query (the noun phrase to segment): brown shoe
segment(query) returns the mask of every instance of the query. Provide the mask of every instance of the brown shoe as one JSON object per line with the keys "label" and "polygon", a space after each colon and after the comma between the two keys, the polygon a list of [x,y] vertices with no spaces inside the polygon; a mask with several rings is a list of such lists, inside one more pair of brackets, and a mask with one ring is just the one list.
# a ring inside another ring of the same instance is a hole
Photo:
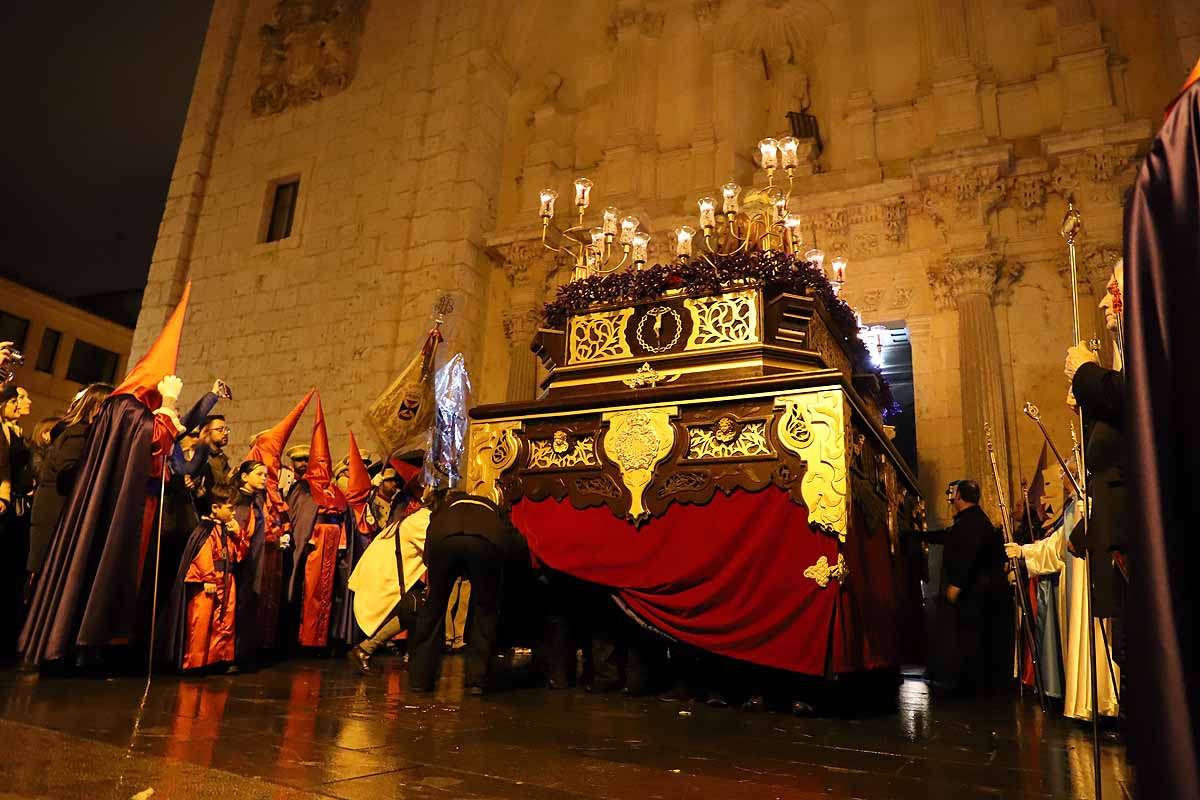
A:
{"label": "brown shoe", "polygon": [[347,652],[347,658],[362,674],[367,675],[371,674],[372,670],[370,666],[370,655],[359,646],[355,646]]}

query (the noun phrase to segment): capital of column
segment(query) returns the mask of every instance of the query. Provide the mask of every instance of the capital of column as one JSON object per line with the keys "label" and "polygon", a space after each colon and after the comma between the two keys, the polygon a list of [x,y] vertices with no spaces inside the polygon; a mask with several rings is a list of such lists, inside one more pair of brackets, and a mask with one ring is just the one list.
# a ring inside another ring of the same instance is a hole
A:
{"label": "capital of column", "polygon": [[492,251],[497,258],[511,287],[527,287],[539,284],[547,274],[555,270],[557,254],[545,248],[539,239],[522,239],[496,245]]}
{"label": "capital of column", "polygon": [[502,322],[505,336],[510,350],[521,351],[529,347],[534,335],[543,324],[543,317],[541,309],[537,305],[524,304],[510,307],[503,314]]}
{"label": "capital of column", "polygon": [[1012,286],[1020,276],[1022,269],[1018,263],[1006,259],[998,252],[986,250],[972,253],[947,253],[932,266],[927,269],[927,276],[933,289],[935,304],[942,309],[956,309],[964,298],[972,296],[984,296],[989,302],[1006,301]]}
{"label": "capital of column", "polygon": [[[1081,288],[1098,298],[1104,294],[1117,261],[1123,257],[1123,253],[1120,242],[1084,242],[1079,245],[1077,255],[1077,269]],[[1057,270],[1065,287],[1070,291],[1071,285],[1070,266],[1068,258],[1065,253]]]}

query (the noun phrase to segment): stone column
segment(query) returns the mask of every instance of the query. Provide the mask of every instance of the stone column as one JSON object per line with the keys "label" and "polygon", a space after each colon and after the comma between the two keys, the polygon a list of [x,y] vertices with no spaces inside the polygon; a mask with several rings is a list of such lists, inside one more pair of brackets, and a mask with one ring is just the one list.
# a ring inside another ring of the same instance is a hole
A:
{"label": "stone column", "polygon": [[993,473],[987,450],[984,426],[990,424],[998,471],[1005,496],[1011,504],[1012,493],[1008,465],[1008,429],[1002,380],[1003,371],[994,305],[998,288],[1007,285],[1013,273],[998,253],[984,250],[971,253],[950,253],[927,272],[939,307],[958,311],[959,360],[965,476],[978,481],[983,491],[982,506],[995,524],[1001,523]]}
{"label": "stone column", "polygon": [[533,338],[541,324],[541,310],[537,305],[530,303],[512,305],[504,314],[503,322],[505,335],[508,343],[510,356],[506,397],[508,401],[532,400],[536,395],[537,366],[536,357],[530,348]]}

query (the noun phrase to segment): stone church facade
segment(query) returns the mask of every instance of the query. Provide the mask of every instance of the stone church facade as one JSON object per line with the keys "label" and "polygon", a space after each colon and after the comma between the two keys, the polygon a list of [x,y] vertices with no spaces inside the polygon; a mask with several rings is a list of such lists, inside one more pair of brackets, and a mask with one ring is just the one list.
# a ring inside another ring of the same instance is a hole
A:
{"label": "stone church facade", "polygon": [[[695,222],[696,200],[732,178],[745,187],[764,183],[752,157],[758,139],[787,132],[787,112],[804,111],[819,123],[820,141],[805,139],[793,200],[806,239],[850,260],[845,296],[867,323],[904,323],[912,339],[920,481],[937,521],[946,479],[988,474],[982,426],[991,421],[1009,480],[1031,469],[1042,440],[1019,407],[1032,399],[1061,443],[1069,439],[1062,360],[1073,331],[1066,250],[1058,231],[1070,196],[1086,221],[1079,251],[1085,305],[1094,307],[1121,246],[1122,199],[1168,100],[1200,52],[1200,9],[1190,0],[719,0],[215,0],[132,351],[141,354],[190,279],[194,288],[178,369],[196,391],[219,373],[239,398],[227,409],[238,440],[278,419],[314,383],[321,389],[335,450],[343,446],[348,425],[362,431],[364,410],[420,345],[438,298],[449,293],[456,306],[445,327],[450,347],[465,354],[479,403],[533,397],[539,375],[528,346],[542,305],[572,271],[539,245],[538,190],[550,185],[566,200],[574,177],[594,179],[593,210],[610,204],[637,215],[653,236],[650,262],[669,259],[668,231]],[[291,235],[265,242],[276,185],[299,180]]]}

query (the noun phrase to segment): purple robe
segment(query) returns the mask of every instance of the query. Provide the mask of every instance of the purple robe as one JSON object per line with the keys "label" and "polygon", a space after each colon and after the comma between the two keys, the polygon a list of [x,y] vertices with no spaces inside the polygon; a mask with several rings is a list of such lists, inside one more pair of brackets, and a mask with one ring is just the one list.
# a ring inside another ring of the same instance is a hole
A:
{"label": "purple robe", "polygon": [[1125,297],[1128,470],[1133,505],[1130,515],[1130,576],[1128,642],[1130,696],[1125,703],[1132,726],[1126,737],[1137,767],[1139,797],[1200,798],[1197,745],[1200,741],[1200,683],[1193,678],[1200,656],[1200,591],[1191,554],[1196,533],[1195,508],[1196,457],[1200,450],[1200,418],[1194,408],[1200,385],[1194,350],[1200,340],[1197,310],[1200,306],[1200,84],[1194,84],[1184,92],[1167,118],[1141,168],[1126,208]]}
{"label": "purple robe", "polygon": [[152,411],[130,394],[107,398],[88,432],[73,488],[59,517],[18,646],[26,663],[40,664],[73,656],[77,647],[129,644],[138,634],[138,568],[143,522],[150,481],[154,424]]}

